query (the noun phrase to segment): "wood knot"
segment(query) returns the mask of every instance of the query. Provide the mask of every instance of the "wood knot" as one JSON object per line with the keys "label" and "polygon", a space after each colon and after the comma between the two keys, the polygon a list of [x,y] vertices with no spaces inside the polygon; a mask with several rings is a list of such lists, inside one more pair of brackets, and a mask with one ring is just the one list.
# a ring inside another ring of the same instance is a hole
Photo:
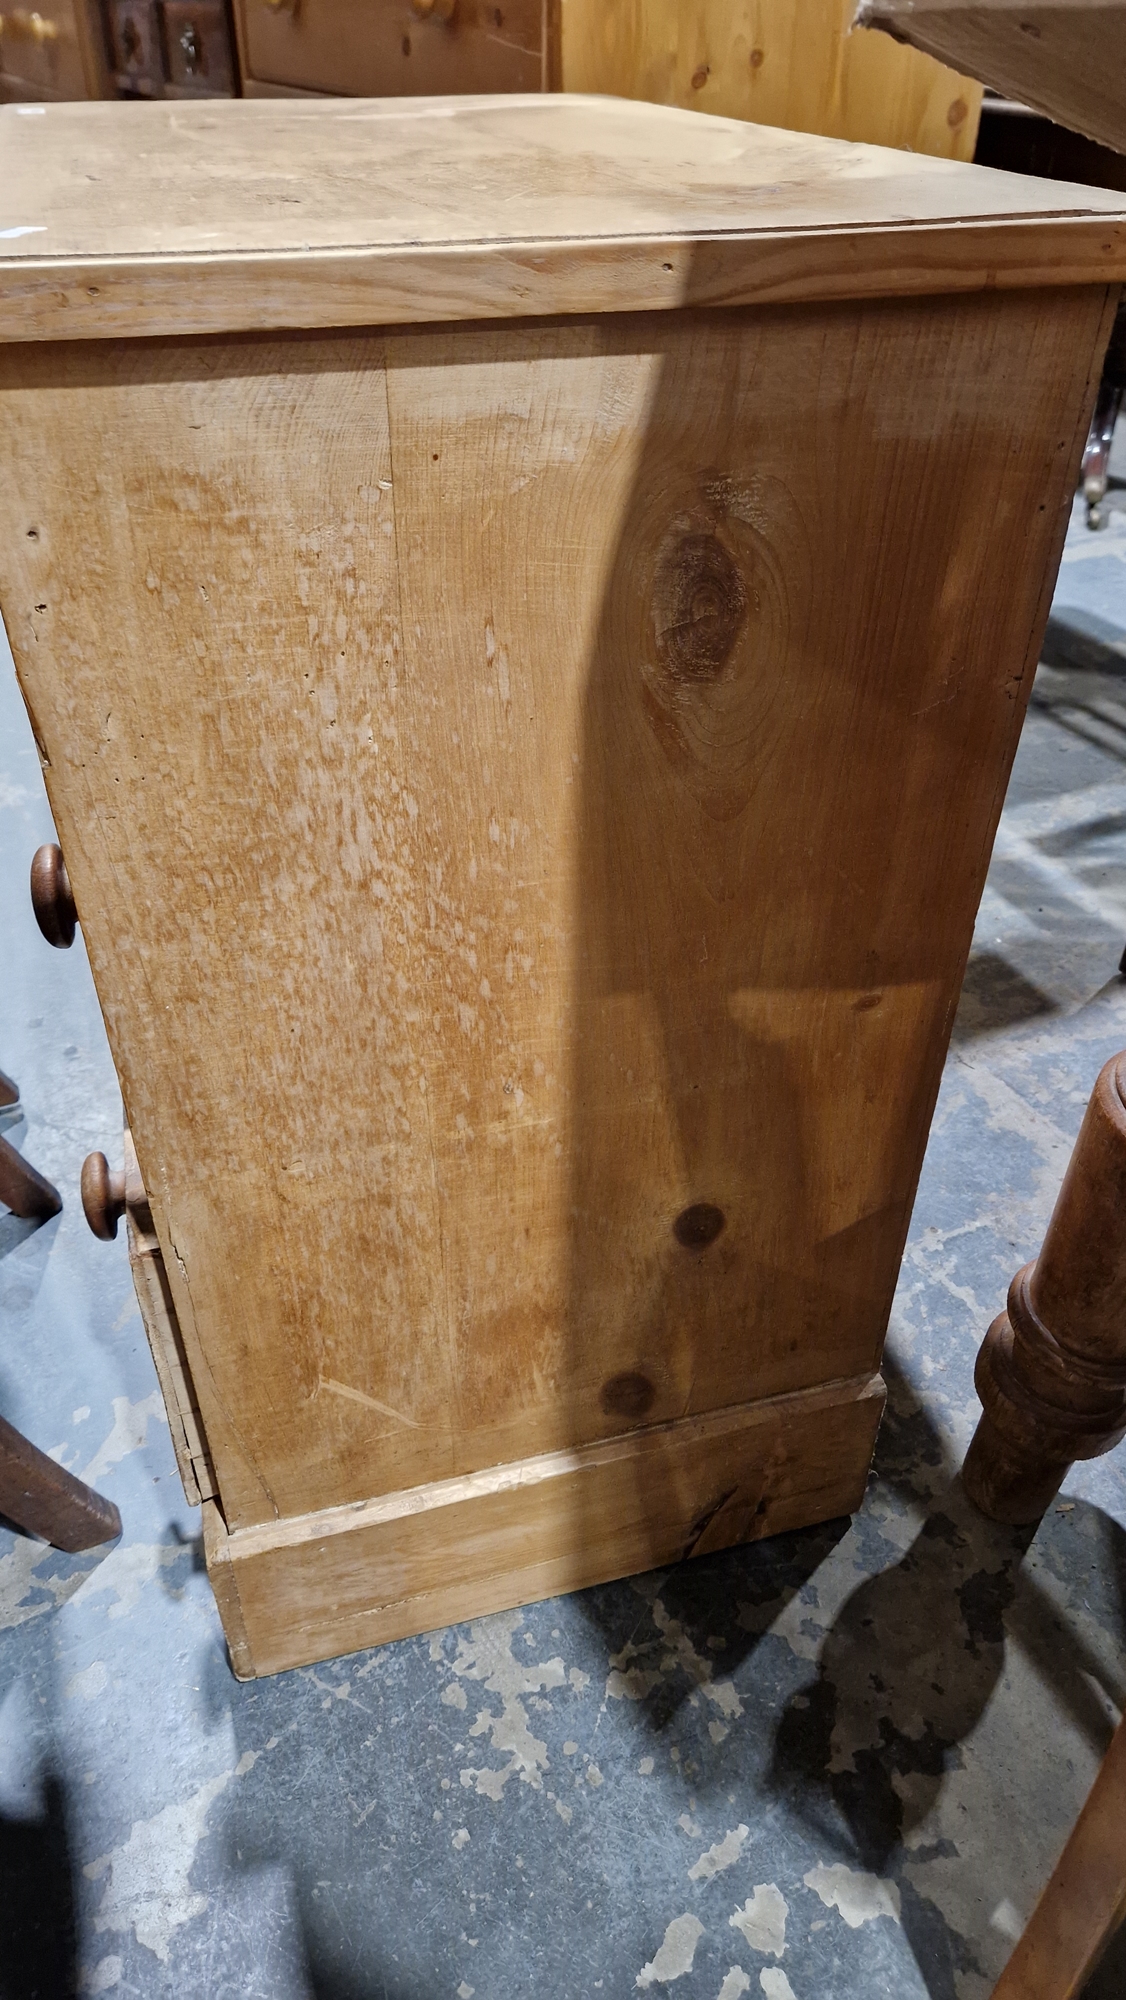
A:
{"label": "wood knot", "polygon": [[673,1234],[683,1248],[703,1250],[716,1240],[725,1227],[726,1217],[723,1211],[714,1204],[704,1202],[690,1205],[678,1215],[672,1225]]}
{"label": "wood knot", "polygon": [[650,1379],[641,1371],[626,1371],[610,1378],[604,1383],[600,1399],[603,1410],[610,1415],[636,1419],[646,1414],[654,1402],[656,1391]]}
{"label": "wood knot", "polygon": [[720,673],[735,646],[747,616],[748,597],[745,582],[731,554],[713,533],[685,534],[664,557],[656,578],[653,609],[657,652],[663,668],[675,679],[689,682],[713,679]]}

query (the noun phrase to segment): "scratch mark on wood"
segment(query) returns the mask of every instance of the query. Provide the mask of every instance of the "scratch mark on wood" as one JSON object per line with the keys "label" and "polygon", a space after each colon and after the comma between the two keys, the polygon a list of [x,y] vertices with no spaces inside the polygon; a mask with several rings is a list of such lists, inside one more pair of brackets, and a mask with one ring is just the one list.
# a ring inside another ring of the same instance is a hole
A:
{"label": "scratch mark on wood", "polygon": [[411,1428],[419,1428],[417,1421],[401,1412],[360,1390],[322,1375],[319,1381],[319,1388],[323,1388],[343,1399],[357,1402],[391,1418]]}

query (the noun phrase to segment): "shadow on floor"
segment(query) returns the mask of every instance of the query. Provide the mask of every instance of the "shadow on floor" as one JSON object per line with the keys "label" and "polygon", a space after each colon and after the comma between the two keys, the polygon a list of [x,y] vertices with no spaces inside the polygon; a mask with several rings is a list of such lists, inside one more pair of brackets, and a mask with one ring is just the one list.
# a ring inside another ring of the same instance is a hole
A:
{"label": "shadow on floor", "polygon": [[[851,1841],[850,1865],[878,1876],[897,1875],[913,1833],[931,1814],[947,1775],[962,1763],[960,1747],[979,1722],[1005,1666],[1006,1641],[1021,1644],[1075,1725],[1101,1753],[1109,1743],[1112,1725],[1090,1682],[1100,1668],[1077,1630],[1065,1626],[1053,1604],[1022,1562],[1039,1529],[992,1524],[971,1506],[922,1405],[888,1355],[889,1412],[877,1451],[877,1470],[889,1485],[917,1502],[920,1470],[928,1463],[941,1473],[921,1527],[900,1561],[866,1579],[843,1605],[821,1652],[815,1681],[790,1701],[777,1726],[769,1781],[803,1820],[831,1842],[843,1819]],[[932,1904],[901,1879],[903,1927],[932,2000],[954,2000],[959,1974],[984,1971],[972,1950]],[[1125,1634],[1126,1535],[1110,1518],[1100,1516],[1107,1568],[1115,1580],[1118,1638]],[[913,1860],[931,1858],[916,1847]]]}
{"label": "shadow on floor", "polygon": [[1060,1012],[1058,1003],[1029,980],[1001,954],[975,951],[968,961],[951,1039],[952,1045],[965,1044],[983,1034],[1002,1031]]}
{"label": "shadow on floor", "polygon": [[1091,611],[1072,612],[1066,617],[1056,612],[1049,618],[1040,655],[1042,664],[1057,669],[1097,672],[1118,678],[1126,678],[1126,633]]}
{"label": "shadow on floor", "polygon": [[[889,1412],[876,1455],[883,1496],[923,1508],[923,1518],[898,1561],[890,1561],[886,1525],[874,1511],[691,1562],[653,1576],[648,1594],[629,1582],[585,1593],[575,1603],[611,1656],[652,1635],[651,1612],[659,1597],[663,1632],[671,1619],[699,1656],[721,1633],[725,1642],[715,1666],[726,1678],[744,1668],[793,1597],[803,1598],[820,1619],[816,1577],[853,1524],[857,1570],[869,1569],[833,1618],[811,1677],[777,1711],[765,1788],[815,1838],[819,1852],[898,1884],[903,1927],[931,2000],[954,2000],[963,1975],[987,1976],[973,1946],[911,1881],[911,1867],[938,1855],[960,1864],[956,1845],[912,1842],[964,1760],[962,1747],[981,1720],[1014,1647],[1031,1660],[1062,1713],[1099,1754],[1113,1727],[1098,1689],[1107,1685],[1106,1660],[1093,1654],[1080,1619],[1068,1620],[1024,1561],[1035,1535],[1068,1532],[1053,1516],[1041,1532],[988,1523],[967,1502],[945,1442],[889,1355]],[[397,1973],[354,1969],[346,1934],[317,1895],[317,1877],[371,1866],[345,1843],[336,1870],[316,1858],[317,1838],[307,1831],[274,1855],[287,1866],[310,1991],[320,2000],[429,2000],[426,1984]],[[1126,1632],[1126,1533],[1089,1509],[1089,1560],[1106,1588],[1098,1616],[1119,1647]],[[695,1688],[690,1675],[659,1679],[632,1711],[655,1747]],[[1088,2000],[1117,2000],[1113,1955]],[[427,1887],[411,1880],[422,1924],[427,1921]],[[244,1827],[237,1842],[244,1865],[255,1836]],[[982,1892],[1000,1904],[1005,1887],[988,1882]],[[980,1877],[981,1859],[967,1852],[963,1867]],[[743,1674],[739,1692],[748,1700],[755,1677]],[[695,1782],[704,1796],[711,1782],[706,1772]],[[1126,1688],[1109,1690],[1120,1703]]]}
{"label": "shadow on floor", "polygon": [[[1060,1706],[1097,1750],[1104,1748],[1112,1726],[1091,1679],[1106,1685],[1106,1664],[1092,1656],[1080,1621],[1068,1621],[1023,1563],[1033,1534],[987,1523],[968,1506],[943,1437],[889,1354],[889,1410],[876,1455],[882,1500],[922,1507],[922,1521],[899,1559],[891,1561],[886,1519],[876,1510],[689,1563],[654,1577],[648,1597],[629,1581],[586,1593],[573,1604],[611,1654],[650,1632],[654,1598],[703,1656],[713,1634],[725,1637],[716,1673],[739,1674],[793,1598],[805,1599],[820,1622],[816,1579],[852,1525],[858,1585],[839,1607],[804,1685],[774,1708],[766,1790],[816,1836],[819,1852],[899,1883],[903,1929],[932,2000],[954,2000],[960,1975],[983,1972],[971,1947],[905,1875],[904,1864],[927,1856],[909,1840],[930,1813],[993,1693],[1013,1643],[1030,1657]],[[213,1895],[220,1948],[211,2000],[237,2000],[241,1965],[259,1992],[271,1950],[284,1948],[286,1978],[276,1988],[322,2000],[434,2000],[446,1981],[394,1963],[393,1937],[379,1937],[365,1963],[352,1922],[375,1895],[397,1826],[393,1791],[364,1832],[334,1791],[329,1810],[304,1771],[313,1735],[301,1722],[332,1698],[315,1676],[287,1676],[239,1691],[238,1739],[259,1746],[273,1720],[294,1733],[293,1785],[247,1801],[208,1865],[201,1855],[192,1884]],[[0,2000],[73,2000],[76,1990],[74,1889],[62,1784],[50,1777],[38,1821],[0,1819]],[[1089,1548],[1090,1564],[1109,1591],[1099,1616],[1120,1641],[1126,1630],[1126,1534],[1098,1515]],[[439,1887],[429,1878],[414,1828],[403,1889],[402,1930],[426,1937]],[[655,1745],[694,1689],[690,1676],[659,1680],[633,1712]],[[249,1928],[239,1921],[239,1885],[264,1865],[288,1884],[277,1924],[264,1897]],[[1124,1946],[1114,1947],[1086,2000],[1118,2000]],[[739,1690],[749,1700],[757,1675],[743,1673]],[[267,1939],[263,1923],[288,1935]]]}
{"label": "shadow on floor", "polygon": [[2,1938],[0,1953],[0,2000],[74,2000],[78,1990],[74,1884],[63,1788],[57,1777],[49,1776],[43,1785],[43,1818],[30,1822],[0,1815],[0,1902]]}
{"label": "shadow on floor", "polygon": [[[653,1575],[664,1611],[694,1639],[694,1651],[704,1647],[709,1634],[724,1633],[725,1643],[719,1663],[724,1679],[735,1676],[755,1652],[773,1622],[806,1587],[848,1531],[851,1521],[848,1516],[681,1563]],[[638,1633],[649,1624],[649,1604],[618,1584],[583,1592],[576,1601],[586,1621],[598,1633],[612,1668],[620,1661],[624,1670]],[[640,1718],[656,1738],[663,1735],[697,1686],[689,1675],[661,1681],[639,1706]],[[731,1614],[736,1601],[757,1613],[754,1628],[732,1625]]]}

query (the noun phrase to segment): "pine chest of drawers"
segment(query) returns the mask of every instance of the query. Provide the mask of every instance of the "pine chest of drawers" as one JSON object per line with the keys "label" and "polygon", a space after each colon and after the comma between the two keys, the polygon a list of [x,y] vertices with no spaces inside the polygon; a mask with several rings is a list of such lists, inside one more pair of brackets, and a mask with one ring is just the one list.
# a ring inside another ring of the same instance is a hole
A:
{"label": "pine chest of drawers", "polygon": [[0,602],[31,716],[137,1149],[128,1190],[136,1274],[237,1672],[262,1673],[849,1511],[862,1495],[882,1399],[880,1351],[963,965],[1037,650],[1126,247],[1121,197],[605,99],[469,99],[57,106],[0,113]]}

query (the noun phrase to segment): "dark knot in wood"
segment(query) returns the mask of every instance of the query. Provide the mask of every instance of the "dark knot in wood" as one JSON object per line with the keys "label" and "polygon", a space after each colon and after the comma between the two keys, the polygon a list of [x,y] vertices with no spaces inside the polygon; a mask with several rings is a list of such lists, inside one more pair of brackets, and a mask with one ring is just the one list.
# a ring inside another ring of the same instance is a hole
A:
{"label": "dark knot in wood", "polygon": [[646,1414],[655,1400],[656,1391],[650,1377],[639,1371],[626,1371],[611,1377],[603,1386],[600,1399],[602,1407],[606,1414],[636,1419]]}
{"label": "dark knot in wood", "polygon": [[675,1238],[683,1248],[703,1250],[716,1240],[725,1227],[726,1219],[723,1211],[714,1204],[703,1202],[689,1206],[679,1213],[672,1226]]}
{"label": "dark knot in wood", "polygon": [[747,616],[748,596],[745,582],[732,555],[713,533],[685,533],[662,558],[655,582],[653,613],[658,658],[667,673],[676,680],[692,682],[712,679],[722,671],[736,643]]}

